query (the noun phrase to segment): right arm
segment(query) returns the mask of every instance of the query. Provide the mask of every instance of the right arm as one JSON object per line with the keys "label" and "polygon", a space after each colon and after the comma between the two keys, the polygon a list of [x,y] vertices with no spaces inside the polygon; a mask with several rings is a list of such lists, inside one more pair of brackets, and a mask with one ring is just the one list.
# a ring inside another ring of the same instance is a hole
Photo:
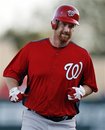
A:
{"label": "right arm", "polygon": [[17,80],[13,78],[6,77],[5,79],[7,86],[9,90],[9,100],[12,102],[18,102],[22,100],[26,95],[22,92],[19,90],[19,84]]}
{"label": "right arm", "polygon": [[17,80],[13,78],[5,77],[5,79],[8,89],[10,90],[15,87],[18,87],[19,85],[18,81]]}
{"label": "right arm", "polygon": [[3,73],[4,78],[5,76],[5,81],[8,87],[9,91],[9,97],[10,101],[14,102],[18,102],[22,100],[24,98],[25,94],[20,90],[20,86],[22,83],[24,78],[27,74],[28,70],[28,54],[29,54],[27,50],[29,50],[28,45],[24,47],[16,54],[16,55],[11,61],[5,69]]}

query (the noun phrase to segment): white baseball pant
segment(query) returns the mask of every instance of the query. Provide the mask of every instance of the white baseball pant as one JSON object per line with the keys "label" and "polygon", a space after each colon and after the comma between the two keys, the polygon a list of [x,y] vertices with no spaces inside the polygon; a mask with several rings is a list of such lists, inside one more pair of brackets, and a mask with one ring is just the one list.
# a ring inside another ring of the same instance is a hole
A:
{"label": "white baseball pant", "polygon": [[32,111],[30,111],[26,109],[23,111],[22,124],[22,126],[21,130],[76,130],[76,124],[75,117],[72,118],[72,119],[60,121],[61,122],[55,122],[45,118],[36,113]]}

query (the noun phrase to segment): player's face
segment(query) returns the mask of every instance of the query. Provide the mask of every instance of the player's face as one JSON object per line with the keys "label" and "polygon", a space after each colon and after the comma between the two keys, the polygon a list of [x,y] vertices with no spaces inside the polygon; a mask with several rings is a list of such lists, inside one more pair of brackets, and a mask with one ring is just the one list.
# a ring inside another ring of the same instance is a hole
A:
{"label": "player's face", "polygon": [[72,35],[73,27],[74,29],[74,24],[67,23],[59,21],[61,22],[58,23],[58,27],[56,31],[56,34],[61,42],[61,43],[65,43],[69,41],[70,41]]}

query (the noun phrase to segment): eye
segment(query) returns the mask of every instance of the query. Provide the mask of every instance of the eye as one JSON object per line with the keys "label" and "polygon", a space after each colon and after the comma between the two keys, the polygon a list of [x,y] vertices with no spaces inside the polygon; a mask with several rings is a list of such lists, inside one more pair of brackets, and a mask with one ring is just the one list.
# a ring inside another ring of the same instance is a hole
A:
{"label": "eye", "polygon": [[75,25],[73,24],[69,24],[69,28],[74,28]]}
{"label": "eye", "polygon": [[75,25],[73,24],[68,23],[64,22],[62,22],[63,27],[64,26],[68,26],[70,29],[74,28]]}
{"label": "eye", "polygon": [[63,23],[64,26],[68,25],[66,24],[68,23]]}

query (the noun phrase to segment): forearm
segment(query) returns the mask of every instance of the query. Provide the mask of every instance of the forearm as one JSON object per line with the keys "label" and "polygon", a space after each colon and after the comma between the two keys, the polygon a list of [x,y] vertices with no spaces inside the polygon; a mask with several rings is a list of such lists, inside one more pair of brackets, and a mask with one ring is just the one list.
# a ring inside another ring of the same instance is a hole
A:
{"label": "forearm", "polygon": [[93,92],[91,88],[89,86],[85,85],[83,85],[83,86],[85,90],[85,95],[82,97],[85,97],[89,95]]}
{"label": "forearm", "polygon": [[72,100],[72,101],[76,102],[80,100],[82,100],[80,99],[89,95],[93,92],[91,88],[92,87],[90,87],[86,85],[82,85],[84,86],[80,85],[79,87],[73,87],[69,89],[68,90],[68,100]]}
{"label": "forearm", "polygon": [[19,84],[17,80],[13,78],[6,77],[5,80],[9,90],[15,87],[19,86]]}
{"label": "forearm", "polygon": [[9,90],[9,100],[12,102],[18,102],[22,100],[22,99],[28,95],[24,94],[24,92],[23,92],[18,88],[19,86],[19,84],[17,80],[13,78],[6,77],[5,80]]}

